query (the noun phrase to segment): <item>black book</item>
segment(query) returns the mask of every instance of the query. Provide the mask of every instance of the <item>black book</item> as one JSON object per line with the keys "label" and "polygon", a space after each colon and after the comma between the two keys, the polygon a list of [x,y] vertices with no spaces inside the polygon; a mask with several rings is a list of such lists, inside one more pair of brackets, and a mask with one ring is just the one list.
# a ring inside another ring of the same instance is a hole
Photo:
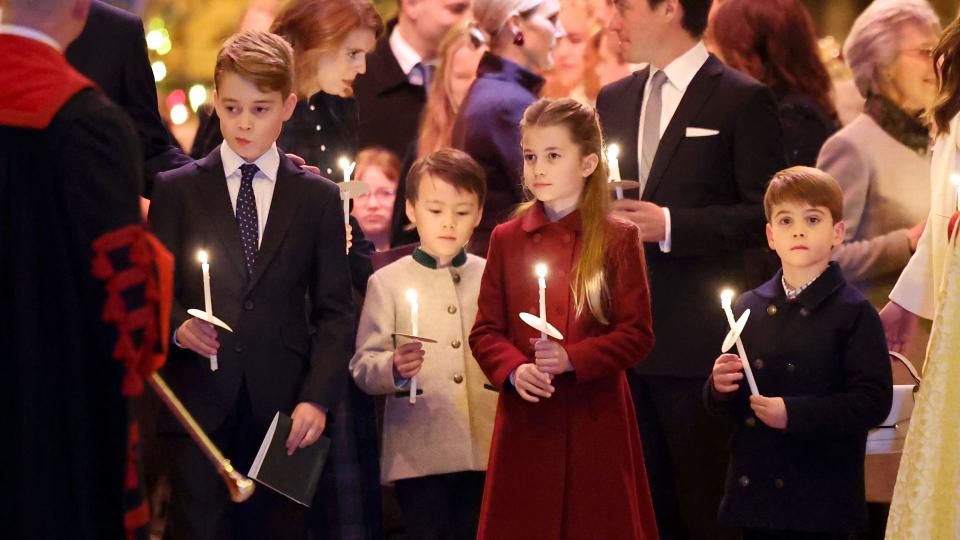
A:
{"label": "black book", "polygon": [[329,452],[331,440],[323,435],[313,444],[305,448],[298,448],[291,457],[287,455],[286,442],[292,428],[292,418],[279,412],[275,416],[269,428],[248,474],[250,478],[304,506],[310,507],[319,479]]}

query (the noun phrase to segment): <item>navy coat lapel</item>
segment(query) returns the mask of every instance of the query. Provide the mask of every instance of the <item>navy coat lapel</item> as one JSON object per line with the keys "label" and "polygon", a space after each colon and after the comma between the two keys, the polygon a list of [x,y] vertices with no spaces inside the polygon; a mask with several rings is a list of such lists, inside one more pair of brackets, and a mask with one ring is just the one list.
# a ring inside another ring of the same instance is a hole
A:
{"label": "navy coat lapel", "polygon": [[257,283],[271,262],[296,214],[299,204],[299,200],[297,196],[297,177],[305,175],[303,171],[281,153],[281,159],[267,220],[253,269],[253,274],[247,284],[245,292],[249,292]]}
{"label": "navy coat lapel", "polygon": [[685,92],[671,120],[660,141],[642,197],[643,200],[650,200],[661,180],[671,159],[677,148],[686,136],[686,129],[696,116],[707,101],[719,82],[724,66],[716,57],[711,54],[705,63],[694,77]]}
{"label": "navy coat lapel", "polygon": [[205,207],[222,244],[234,267],[242,279],[246,279],[247,273],[239,237],[239,232],[231,200],[223,170],[223,166],[219,151],[214,151],[195,163],[204,173],[197,184],[203,206]]}

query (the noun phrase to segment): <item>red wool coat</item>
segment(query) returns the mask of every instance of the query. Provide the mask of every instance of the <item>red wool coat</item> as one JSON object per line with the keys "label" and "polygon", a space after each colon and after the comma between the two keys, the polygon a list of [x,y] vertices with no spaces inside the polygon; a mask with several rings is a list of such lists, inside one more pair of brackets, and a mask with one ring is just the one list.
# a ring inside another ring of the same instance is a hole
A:
{"label": "red wool coat", "polygon": [[[579,211],[551,224],[539,203],[524,216],[500,225],[493,231],[478,301],[478,315],[469,340],[475,357],[493,385],[501,391],[498,406],[477,538],[494,540],[563,539],[657,539],[657,532],[634,410],[625,372],[645,357],[653,346],[650,304],[641,240],[634,225],[611,219],[608,233],[606,277],[612,303],[609,326],[599,324],[586,312],[577,318],[571,287],[572,271],[581,247],[581,224]],[[509,382],[509,374],[534,356],[529,340],[540,334],[519,320],[519,312],[539,313],[535,264],[547,263],[547,318],[564,336],[563,344],[575,369],[554,379],[554,395],[537,403],[524,402]]]}

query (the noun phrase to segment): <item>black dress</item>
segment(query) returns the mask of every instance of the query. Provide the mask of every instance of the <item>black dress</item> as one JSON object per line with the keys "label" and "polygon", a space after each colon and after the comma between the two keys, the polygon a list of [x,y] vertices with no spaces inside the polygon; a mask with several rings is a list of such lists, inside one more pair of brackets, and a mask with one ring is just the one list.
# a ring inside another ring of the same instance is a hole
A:
{"label": "black dress", "polygon": [[821,148],[825,141],[839,129],[840,125],[838,120],[829,114],[809,97],[804,95],[777,95],[777,103],[784,136],[784,144],[788,166],[815,166]]}

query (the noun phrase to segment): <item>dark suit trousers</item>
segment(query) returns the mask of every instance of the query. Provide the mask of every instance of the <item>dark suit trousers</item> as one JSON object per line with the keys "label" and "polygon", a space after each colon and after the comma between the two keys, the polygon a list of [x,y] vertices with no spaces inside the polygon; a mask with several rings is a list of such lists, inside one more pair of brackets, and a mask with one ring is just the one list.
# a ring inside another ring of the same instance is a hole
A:
{"label": "dark suit trousers", "polygon": [[474,540],[476,537],[485,476],[484,472],[466,471],[462,472],[437,475],[395,481],[395,490],[403,515],[408,538],[412,540]]}
{"label": "dark suit trousers", "polygon": [[774,530],[748,529],[744,529],[743,534],[744,540],[849,540],[851,535],[844,533],[806,532]]}
{"label": "dark suit trousers", "polygon": [[[239,504],[231,502],[226,486],[212,464],[195,443],[185,433],[163,436],[173,463],[171,474],[171,495],[164,538],[172,540],[230,540],[301,539],[306,537],[305,509],[258,483],[251,499]],[[253,416],[245,383],[243,384],[235,406],[221,426],[208,435],[236,469],[245,474],[249,469],[268,427],[268,422]]]}
{"label": "dark suit trousers", "polygon": [[661,540],[713,540],[736,539],[740,537],[739,530],[717,526],[717,514],[723,491],[729,452],[728,448],[731,426],[726,419],[709,416],[702,402],[703,379],[679,377],[643,376],[629,371],[631,390],[636,408],[646,467]]}

